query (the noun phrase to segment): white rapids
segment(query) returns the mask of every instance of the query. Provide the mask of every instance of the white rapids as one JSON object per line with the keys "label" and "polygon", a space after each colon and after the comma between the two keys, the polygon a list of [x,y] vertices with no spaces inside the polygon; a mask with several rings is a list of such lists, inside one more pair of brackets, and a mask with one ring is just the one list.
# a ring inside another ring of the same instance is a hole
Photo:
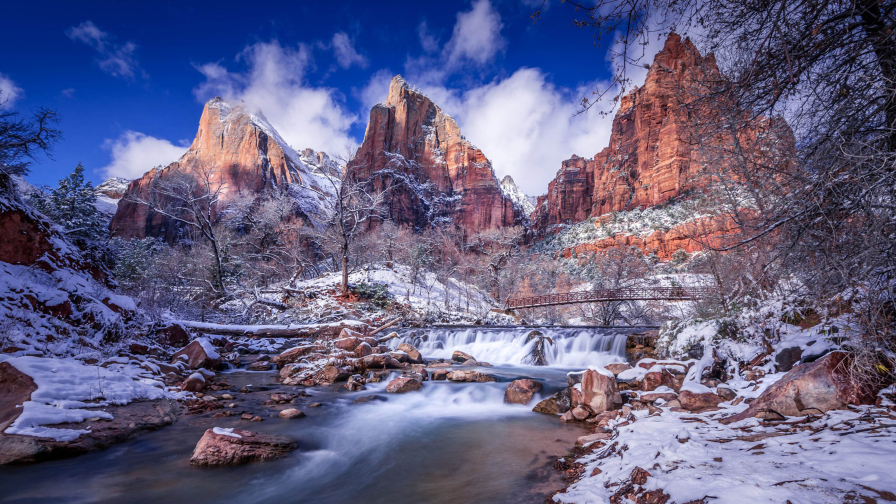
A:
{"label": "white rapids", "polygon": [[536,340],[527,341],[528,335],[536,329],[554,342],[546,344],[545,358],[548,366],[568,368],[599,366],[615,362],[624,362],[626,341],[631,330],[599,328],[506,328],[466,327],[462,328],[431,328],[424,330],[400,332],[400,337],[390,340],[387,344],[394,349],[401,343],[411,343],[428,359],[441,358],[450,359],[454,351],[458,350],[472,355],[475,359],[492,364],[521,365],[530,364],[530,356]]}

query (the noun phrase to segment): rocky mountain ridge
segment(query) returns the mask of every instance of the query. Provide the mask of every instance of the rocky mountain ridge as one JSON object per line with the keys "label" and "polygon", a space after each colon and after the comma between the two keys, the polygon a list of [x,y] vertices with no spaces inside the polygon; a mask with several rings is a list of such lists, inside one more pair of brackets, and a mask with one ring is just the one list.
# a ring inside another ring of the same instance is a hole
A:
{"label": "rocky mountain ridge", "polygon": [[297,217],[314,226],[326,218],[338,183],[333,177],[340,167],[325,154],[308,150],[298,153],[283,139],[260,112],[252,112],[240,103],[235,105],[217,97],[206,103],[200,120],[198,132],[191,146],[179,160],[165,167],[156,167],[130,183],[118,206],[110,226],[111,232],[123,238],[140,238],[148,236],[160,236],[171,242],[179,237],[179,227],[173,219],[151,211],[148,205],[138,202],[151,200],[157,185],[182,174],[196,178],[202,178],[202,172],[208,172],[208,187],[221,190],[216,212],[220,211],[237,198],[289,187],[291,195],[296,198],[301,215]]}
{"label": "rocky mountain ridge", "polygon": [[375,190],[385,191],[389,217],[396,223],[420,229],[450,222],[471,233],[521,224],[526,218],[524,210],[503,192],[488,159],[483,152],[463,137],[456,122],[427,97],[415,90],[400,75],[392,78],[386,102],[373,107],[363,142],[355,157],[346,167],[349,178],[359,181],[368,181]]}
{"label": "rocky mountain ridge", "polygon": [[[574,155],[563,163],[554,180],[550,182],[547,194],[539,197],[531,221],[537,233],[543,236],[558,225],[574,224],[611,213],[658,207],[679,199],[701,193],[713,199],[711,188],[720,175],[728,178],[731,160],[712,150],[722,151],[705,138],[697,138],[704,133],[699,126],[724,113],[739,114],[739,111],[724,110],[716,103],[698,101],[694,91],[724,80],[712,54],[702,57],[692,42],[672,32],[650,67],[644,85],[623,97],[614,119],[609,145],[590,159]],[[648,240],[628,240],[624,236],[606,240],[592,248],[598,250],[615,245],[634,245],[666,259],[681,243],[688,242],[681,247],[689,252],[700,250],[700,245],[681,236],[686,231],[667,229]],[[776,142],[784,146],[792,144],[792,132],[778,121],[756,118],[742,134],[752,140],[744,143],[759,152]],[[670,247],[664,241],[666,234],[677,237],[678,244]],[[708,226],[738,233],[728,223]],[[752,141],[762,136],[763,141]]]}

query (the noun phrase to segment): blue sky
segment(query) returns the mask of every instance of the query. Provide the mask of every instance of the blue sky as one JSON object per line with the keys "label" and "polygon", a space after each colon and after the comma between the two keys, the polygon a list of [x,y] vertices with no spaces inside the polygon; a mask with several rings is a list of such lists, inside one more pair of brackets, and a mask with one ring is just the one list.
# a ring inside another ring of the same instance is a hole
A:
{"label": "blue sky", "polygon": [[7,106],[24,113],[44,105],[60,112],[63,137],[50,158],[34,165],[29,180],[37,184],[54,184],[81,160],[96,183],[111,174],[134,178],[156,165],[174,161],[193,139],[204,100],[219,94],[261,110],[292,146],[335,152],[362,140],[371,105],[384,100],[389,79],[399,72],[457,119],[466,137],[486,152],[499,176],[511,174],[526,193],[542,194],[563,160],[574,154],[591,157],[607,144],[611,119],[596,113],[575,116],[579,99],[612,76],[606,47],[594,47],[591,32],[571,27],[572,9],[554,0],[534,26],[530,18],[537,0],[519,2],[499,0],[450,1],[229,3],[216,2],[15,2],[5,6],[0,32],[0,90],[11,99]]}

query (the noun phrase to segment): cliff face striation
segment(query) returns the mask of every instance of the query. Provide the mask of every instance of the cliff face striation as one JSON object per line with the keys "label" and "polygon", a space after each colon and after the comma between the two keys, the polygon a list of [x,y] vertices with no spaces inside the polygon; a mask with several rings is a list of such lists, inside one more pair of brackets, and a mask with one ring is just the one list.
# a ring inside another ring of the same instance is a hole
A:
{"label": "cliff face striation", "polygon": [[[717,128],[722,114],[730,114],[746,125],[737,132],[740,143],[765,156],[769,145],[792,146],[792,134],[783,122],[760,118],[744,123],[744,113],[726,109],[720,102],[701,99],[700,94],[724,81],[713,55],[701,56],[692,42],[672,33],[649,69],[644,85],[623,97],[613,122],[610,144],[591,159],[575,156],[563,162],[546,195],[539,197],[531,221],[537,232],[543,235],[557,224],[571,224],[610,213],[661,206],[677,199],[700,193],[709,194],[708,188],[722,176],[735,175],[730,164],[734,162],[723,145],[735,137],[725,134],[709,135],[710,128]],[[655,241],[661,257],[671,254],[660,233]],[[608,240],[624,245],[632,240]],[[687,248],[691,252],[696,246],[691,242]],[[634,246],[645,242],[634,240]],[[729,227],[721,224],[712,228]]]}
{"label": "cliff face striation", "polygon": [[392,78],[387,101],[372,108],[363,143],[356,156],[347,166],[348,176],[355,181],[369,181],[375,190],[385,190],[389,217],[396,223],[421,229],[437,224],[451,222],[470,233],[519,224],[526,219],[523,210],[502,192],[490,162],[482,152],[463,137],[456,122],[424,95],[410,88],[401,76]]}
{"label": "cliff face striation", "polygon": [[120,201],[110,226],[111,232],[123,238],[163,237],[169,241],[178,239],[180,228],[173,219],[151,211],[148,205],[136,201],[150,201],[158,184],[182,175],[204,180],[203,174],[208,174],[208,186],[220,189],[220,198],[215,210],[219,212],[238,197],[251,197],[276,189],[288,190],[297,201],[301,219],[314,224],[326,214],[329,200],[334,192],[334,186],[326,177],[335,173],[338,168],[325,154],[308,150],[298,153],[285,142],[261,113],[251,113],[242,105],[233,105],[219,98],[214,98],[205,104],[195,139],[185,154],[178,160],[165,167],[154,167],[142,177],[131,182]]}

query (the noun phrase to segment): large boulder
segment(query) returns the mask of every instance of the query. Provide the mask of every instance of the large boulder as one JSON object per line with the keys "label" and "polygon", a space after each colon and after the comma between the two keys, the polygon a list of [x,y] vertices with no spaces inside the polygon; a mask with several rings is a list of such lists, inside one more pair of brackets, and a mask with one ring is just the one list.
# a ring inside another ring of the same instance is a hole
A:
{"label": "large boulder", "polygon": [[653,370],[646,373],[642,379],[641,384],[641,389],[645,391],[651,391],[663,386],[668,387],[675,391],[679,391],[681,387],[681,382],[668,370],[663,368],[658,370]]}
{"label": "large boulder", "polygon": [[418,364],[423,363],[423,358],[419,351],[413,346],[407,343],[402,343],[398,345],[398,350],[405,352],[407,354],[408,362],[414,364]]}
{"label": "large boulder", "polygon": [[519,379],[511,382],[505,390],[504,399],[505,403],[518,404],[528,404],[532,399],[534,395],[542,390],[542,384],[537,381],[529,379]]}
{"label": "large boulder", "polygon": [[188,392],[201,392],[205,390],[206,384],[206,379],[202,374],[197,372],[192,374],[184,381],[182,386],[182,390]]}
{"label": "large boulder", "polygon": [[533,409],[533,411],[546,414],[559,415],[563,414],[569,411],[571,406],[569,389],[567,388],[559,391],[547,398],[539,402]]}
{"label": "large boulder", "polygon": [[455,382],[495,382],[498,380],[493,376],[476,371],[468,370],[455,370],[449,372],[447,375],[447,380]]}
{"label": "large boulder", "polygon": [[25,401],[29,401],[33,392],[37,390],[37,386],[30,376],[20,371],[8,362],[1,362],[0,367],[0,432],[13,423],[22,411],[22,406]]}
{"label": "large boulder", "polygon": [[[363,341],[361,338],[352,336],[353,337],[346,337],[336,340],[334,344],[335,348],[346,351],[353,352]],[[342,332],[346,332],[345,328]]]}
{"label": "large boulder", "polygon": [[414,391],[418,391],[422,389],[422,382],[416,378],[406,377],[400,377],[391,381],[387,386],[386,391],[390,393],[405,393]]}
{"label": "large boulder", "polygon": [[174,323],[156,330],[156,339],[158,342],[168,346],[181,347],[190,344],[190,334],[183,326]]}
{"label": "large boulder", "polygon": [[342,381],[346,381],[352,375],[349,371],[342,367],[332,364],[327,364],[317,375],[317,381],[321,384],[331,384]]}
{"label": "large boulder", "polygon": [[713,410],[717,409],[721,399],[716,393],[709,391],[703,392],[699,392],[686,389],[682,389],[677,398],[682,408],[692,412],[699,412]]}
{"label": "large boulder", "polygon": [[581,404],[587,405],[594,413],[598,414],[605,411],[617,409],[622,406],[622,400],[615,379],[610,372],[602,372],[593,369],[589,369],[583,373],[581,384]]}
{"label": "large boulder", "polygon": [[273,358],[272,362],[278,366],[278,368],[283,368],[285,365],[296,362],[312,353],[321,351],[322,349],[319,345],[313,344],[305,344],[288,349]]}
{"label": "large boulder", "polygon": [[382,370],[387,368],[396,369],[402,367],[401,363],[387,354],[372,354],[356,360],[352,362],[352,367],[355,372],[363,373],[369,370]]}
{"label": "large boulder", "polygon": [[463,363],[471,360],[473,361],[477,360],[472,356],[464,352],[457,350],[455,350],[452,355],[452,360],[456,362]]}
{"label": "large boulder", "polygon": [[234,429],[224,429],[215,427],[206,431],[194,449],[190,463],[199,466],[225,466],[279,458],[298,447],[298,443],[288,437]]}
{"label": "large boulder", "polygon": [[797,365],[783,377],[767,389],[743,412],[724,419],[722,423],[729,423],[761,415],[767,412],[773,412],[785,416],[804,416],[808,414],[844,408],[849,404],[873,404],[880,389],[869,384],[856,379],[851,368],[853,358],[845,352],[837,351],[828,354],[815,362]]}
{"label": "large boulder", "polygon": [[198,338],[185,347],[177,351],[172,357],[171,362],[173,363],[179,360],[184,360],[191,369],[198,369],[200,368],[213,369],[220,363],[220,356],[209,341],[204,338]]}

